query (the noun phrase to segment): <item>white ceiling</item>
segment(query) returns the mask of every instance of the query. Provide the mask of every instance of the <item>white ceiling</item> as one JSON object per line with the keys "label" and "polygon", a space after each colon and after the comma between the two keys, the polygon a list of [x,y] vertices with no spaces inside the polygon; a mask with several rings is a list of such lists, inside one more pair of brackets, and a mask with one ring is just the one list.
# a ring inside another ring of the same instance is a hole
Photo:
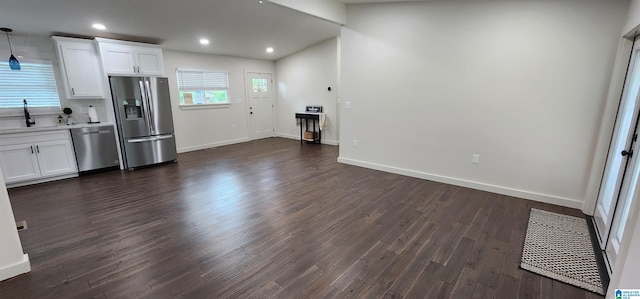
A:
{"label": "white ceiling", "polygon": [[[340,26],[284,7],[268,3],[259,4],[257,0],[57,0],[2,0],[0,12],[0,27],[12,28],[15,34],[58,35],[117,38],[136,41],[158,43],[168,49],[273,60],[289,55],[323,40],[339,35]],[[107,28],[103,33],[90,27],[95,22],[103,23]],[[199,45],[198,40],[204,37],[212,42],[207,46]],[[271,55],[265,52],[266,47],[272,47],[276,50]]]}
{"label": "white ceiling", "polygon": [[340,0],[341,2],[349,4],[353,4],[370,3],[378,3],[397,2],[418,2],[431,1],[435,1],[433,0]]}
{"label": "white ceiling", "polygon": [[[47,36],[56,35],[90,37],[101,37],[162,44],[165,49],[273,60],[289,55],[324,40],[339,35],[340,26],[336,24],[284,7],[264,1],[261,5],[258,0],[58,0],[2,0],[0,11],[0,27],[12,28],[16,35],[33,34]],[[404,2],[408,0],[339,0],[345,3],[350,4],[381,2]],[[99,31],[89,27],[96,22],[101,23],[107,27],[107,31]],[[198,43],[199,38],[207,38],[212,42],[207,46],[203,46]],[[271,55],[265,52],[266,47],[272,47],[276,50]]]}

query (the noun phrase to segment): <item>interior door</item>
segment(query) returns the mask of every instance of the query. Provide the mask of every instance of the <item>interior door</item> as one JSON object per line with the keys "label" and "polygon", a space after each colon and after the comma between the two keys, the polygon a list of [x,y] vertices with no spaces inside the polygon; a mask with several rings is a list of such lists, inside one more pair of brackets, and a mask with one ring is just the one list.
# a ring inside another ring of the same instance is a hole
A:
{"label": "interior door", "polygon": [[[612,227],[615,218],[619,216],[621,212],[616,212],[617,208],[630,201],[635,191],[635,182],[640,170],[637,157],[640,153],[637,147],[638,123],[638,118],[640,106],[640,43],[635,42],[633,49],[614,130],[610,146],[606,165],[594,213],[594,220],[601,248],[606,253],[610,269],[615,259],[611,254],[618,252],[616,248],[611,247]],[[619,218],[615,224],[619,225]]]}
{"label": "interior door", "polygon": [[624,175],[623,184],[618,199],[611,226],[610,231],[605,250],[606,256],[610,266],[612,268],[617,257],[625,227],[633,200],[634,200],[637,189],[637,183],[640,176],[640,160],[638,156],[640,156],[640,143],[635,143],[633,147],[634,154]]}
{"label": "interior door", "polygon": [[246,75],[246,80],[249,111],[249,127],[250,133],[249,135],[252,140],[270,137],[274,137],[274,110],[275,106],[273,96],[272,75],[268,73],[258,73],[248,72]]}

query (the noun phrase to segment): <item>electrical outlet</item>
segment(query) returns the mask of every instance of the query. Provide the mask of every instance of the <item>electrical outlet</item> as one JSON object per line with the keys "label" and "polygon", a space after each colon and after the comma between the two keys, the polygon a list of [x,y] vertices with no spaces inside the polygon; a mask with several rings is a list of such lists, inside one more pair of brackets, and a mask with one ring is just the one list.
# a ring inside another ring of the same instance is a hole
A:
{"label": "electrical outlet", "polygon": [[345,101],[344,106],[345,109],[351,109],[351,101]]}
{"label": "electrical outlet", "polygon": [[22,231],[27,229],[27,225],[26,220],[24,220],[16,222],[16,226],[18,231]]}
{"label": "electrical outlet", "polygon": [[472,164],[479,164],[480,160],[480,155],[478,154],[473,154],[472,157]]}
{"label": "electrical outlet", "polygon": [[358,147],[358,141],[357,140],[353,140],[353,144],[352,142],[353,147]]}

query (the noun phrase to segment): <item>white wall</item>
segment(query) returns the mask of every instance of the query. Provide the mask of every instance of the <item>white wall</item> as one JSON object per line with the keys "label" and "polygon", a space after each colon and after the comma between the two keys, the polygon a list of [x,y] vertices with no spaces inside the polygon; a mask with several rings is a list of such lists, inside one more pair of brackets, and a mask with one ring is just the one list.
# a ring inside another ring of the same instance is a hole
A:
{"label": "white wall", "polygon": [[[24,56],[18,61],[39,60],[44,60],[51,61],[53,64],[57,82],[61,107],[69,107],[74,111],[72,115],[77,122],[89,122],[87,108],[91,105],[95,106],[100,120],[106,120],[106,115],[104,101],[103,99],[73,100],[67,100],[64,94],[57,56],[53,40],[46,36],[28,35],[14,33],[10,35],[14,56]],[[23,115],[16,117],[4,117],[0,118],[0,127],[5,128],[13,128],[26,127]],[[36,121],[36,126],[49,126],[57,124],[57,115],[33,115]],[[10,53],[8,45],[6,41],[6,35],[1,37],[5,40],[0,42],[0,59],[4,60],[8,60]]]}
{"label": "white wall", "polygon": [[[323,105],[323,110],[327,115],[326,129],[322,133],[322,143],[336,145],[338,141],[337,110],[336,104],[338,88],[337,84],[338,80],[337,59],[338,46],[337,38],[333,38],[276,61],[277,85],[277,132],[280,137],[300,139],[300,128],[296,126],[294,114],[305,110],[306,105]],[[332,91],[327,91],[330,86]]]}
{"label": "white wall", "polygon": [[294,0],[269,0],[270,2],[299,11],[332,22],[342,25],[346,23],[346,7],[344,3],[338,0],[308,0],[304,1]]}
{"label": "white wall", "polygon": [[636,33],[631,35],[636,35],[639,33],[633,30],[640,26],[640,1],[631,0],[625,24],[622,32],[626,35],[630,33]]}
{"label": "white wall", "polygon": [[[274,74],[274,65],[272,61],[249,59],[225,56],[201,54],[164,50],[163,52],[165,71],[165,76],[169,78],[172,103],[172,109],[178,152],[185,152],[240,142],[249,141],[247,111],[245,91],[245,72],[258,72]],[[228,71],[230,89],[229,96],[232,102],[231,107],[208,109],[184,110],[179,107],[179,100],[176,73],[177,68]]]}
{"label": "white wall", "polygon": [[12,209],[7,192],[3,176],[0,174],[0,239],[2,243],[0,247],[0,281],[25,273],[30,271],[30,262],[27,254],[23,254],[22,247],[18,234]]}
{"label": "white wall", "polygon": [[[465,1],[441,1],[418,3],[349,5],[347,11],[348,24],[341,31],[341,102],[352,104],[352,109],[341,109],[340,162],[348,163],[578,208],[582,207],[594,152],[593,148],[606,95],[619,36],[626,15],[627,1],[521,1],[490,0],[481,2]],[[471,164],[471,154],[480,154],[480,165]],[[358,141],[358,147],[352,146],[353,139]]]}

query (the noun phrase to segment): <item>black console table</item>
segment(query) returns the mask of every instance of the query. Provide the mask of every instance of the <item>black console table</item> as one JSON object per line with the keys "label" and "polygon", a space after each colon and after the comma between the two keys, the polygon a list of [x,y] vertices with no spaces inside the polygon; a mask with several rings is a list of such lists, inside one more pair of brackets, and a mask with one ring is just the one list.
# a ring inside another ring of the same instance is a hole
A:
{"label": "black console table", "polygon": [[[299,119],[300,123],[300,139],[301,145],[305,141],[308,143],[314,143],[321,144],[321,135],[322,133],[320,127],[320,115],[317,113],[296,113],[295,116],[296,119]],[[312,138],[305,138],[304,133],[302,122],[304,120],[305,125],[305,129],[308,130],[310,126],[309,125],[309,121],[311,121],[313,130],[311,131],[313,135]],[[316,123],[318,123],[318,132],[316,132]]]}

